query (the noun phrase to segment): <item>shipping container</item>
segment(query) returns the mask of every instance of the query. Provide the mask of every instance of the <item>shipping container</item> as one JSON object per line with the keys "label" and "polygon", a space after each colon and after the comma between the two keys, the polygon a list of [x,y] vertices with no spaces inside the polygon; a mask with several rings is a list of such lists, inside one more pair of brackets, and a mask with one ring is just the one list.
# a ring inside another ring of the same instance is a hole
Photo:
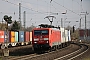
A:
{"label": "shipping container", "polygon": [[30,40],[30,33],[26,31],[25,34],[25,42],[29,42]]}
{"label": "shipping container", "polygon": [[4,31],[0,31],[0,43],[4,43]]}
{"label": "shipping container", "polygon": [[32,32],[30,32],[30,40],[32,43]]}
{"label": "shipping container", "polygon": [[10,43],[15,42],[15,32],[14,31],[10,31],[10,35],[9,33],[10,37],[10,42],[12,42]]}
{"label": "shipping container", "polygon": [[7,43],[5,42],[10,42],[10,39],[9,36],[10,38],[9,31],[5,32],[7,31],[4,31],[4,42]]}
{"label": "shipping container", "polygon": [[70,29],[69,31],[68,29],[68,41],[72,41],[71,40]]}
{"label": "shipping container", "polygon": [[88,33],[88,29],[85,30],[87,31],[84,30],[86,29],[81,29],[80,31],[79,29],[79,35],[80,37],[84,37],[85,36],[85,31],[86,32],[86,37],[87,36],[90,35]]}
{"label": "shipping container", "polygon": [[85,35],[84,31],[85,32],[82,28],[82,30],[79,30],[80,35],[78,36],[83,37],[84,37],[84,33]]}
{"label": "shipping container", "polygon": [[19,31],[19,42],[24,42],[24,31]]}
{"label": "shipping container", "polygon": [[68,42],[68,30],[65,30],[65,42]]}
{"label": "shipping container", "polygon": [[15,32],[15,42],[18,42],[18,32]]}
{"label": "shipping container", "polygon": [[[89,38],[90,33],[89,29],[86,29],[87,30],[85,31],[86,30],[84,29],[82,29],[80,30],[79,31],[79,39],[82,40],[89,40],[90,36]],[[85,32],[87,33],[86,34],[85,36]]]}
{"label": "shipping container", "polygon": [[65,29],[64,28],[60,28],[61,34],[61,43],[64,43],[65,41]]}

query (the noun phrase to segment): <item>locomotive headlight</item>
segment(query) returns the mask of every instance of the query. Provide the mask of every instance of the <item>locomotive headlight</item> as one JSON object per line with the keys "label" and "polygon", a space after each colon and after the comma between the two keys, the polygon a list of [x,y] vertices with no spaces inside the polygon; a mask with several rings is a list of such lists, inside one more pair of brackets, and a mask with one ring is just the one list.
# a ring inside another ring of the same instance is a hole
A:
{"label": "locomotive headlight", "polygon": [[49,41],[45,42],[48,43],[48,42]]}
{"label": "locomotive headlight", "polygon": [[34,41],[38,41],[39,39],[38,38],[34,38]]}
{"label": "locomotive headlight", "polygon": [[36,43],[38,42],[33,42]]}
{"label": "locomotive headlight", "polygon": [[44,38],[44,40],[49,40],[49,38]]}

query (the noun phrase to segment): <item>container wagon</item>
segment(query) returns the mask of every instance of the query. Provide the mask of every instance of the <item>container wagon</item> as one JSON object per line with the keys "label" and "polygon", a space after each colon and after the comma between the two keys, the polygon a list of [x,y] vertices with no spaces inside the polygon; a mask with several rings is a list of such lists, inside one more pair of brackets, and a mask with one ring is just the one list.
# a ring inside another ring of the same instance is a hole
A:
{"label": "container wagon", "polygon": [[[0,33],[0,47],[3,43],[5,46],[6,47],[19,46],[23,45],[27,45],[31,44],[32,38],[32,32],[26,31],[8,31],[8,33],[5,31],[1,30]],[[7,33],[8,35],[9,36],[6,35]]]}

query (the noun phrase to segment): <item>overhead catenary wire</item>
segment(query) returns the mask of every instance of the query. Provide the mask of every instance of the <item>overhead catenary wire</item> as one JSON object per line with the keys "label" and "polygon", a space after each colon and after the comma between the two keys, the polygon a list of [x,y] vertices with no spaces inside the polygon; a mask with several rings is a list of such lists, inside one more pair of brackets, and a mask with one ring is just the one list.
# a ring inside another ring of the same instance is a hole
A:
{"label": "overhead catenary wire", "polygon": [[[38,13],[42,14],[49,13],[54,13],[52,12],[40,12],[35,10],[31,8],[28,8],[24,6],[22,6],[22,7],[35,12],[39,12],[37,13],[32,13],[33,14],[40,14]],[[73,13],[74,13],[80,16],[80,15],[73,11],[60,4],[54,1],[56,4],[60,5]],[[3,0],[4,1],[18,6],[18,4],[13,3],[9,1]],[[55,10],[56,9],[58,11],[56,8],[56,6],[55,8],[53,4],[50,6],[53,6]],[[39,5],[38,3],[37,5]],[[28,12],[27,14],[29,14]],[[42,1],[43,0],[41,0],[41,1]],[[53,3],[53,0],[52,1]],[[23,2],[23,1],[22,0],[22,2]],[[46,1],[45,0],[45,2],[46,2]],[[60,11],[59,10],[59,12],[60,12]],[[16,12],[16,14],[17,14],[17,13]],[[30,13],[30,14],[31,14],[31,13]]]}
{"label": "overhead catenary wire", "polygon": [[78,16],[82,16],[81,15],[71,10],[60,4],[55,1],[52,1],[55,3],[59,5],[60,6],[61,6],[69,11],[78,15]]}
{"label": "overhead catenary wire", "polygon": [[[37,11],[32,8],[28,8],[24,6],[21,6],[22,7],[29,10],[39,13],[43,14],[48,13],[50,12],[42,12],[38,11],[37,9]],[[60,4],[54,1],[55,3],[61,6],[74,13],[80,16],[80,15],[71,10]],[[14,5],[19,6],[19,5],[16,4],[6,0],[1,0],[7,2]],[[54,7],[54,9],[56,9],[52,4],[50,5]],[[37,4],[37,8],[38,10],[38,2]],[[53,2],[53,0],[50,1]],[[21,2],[23,2],[22,0]],[[27,3],[26,1],[25,3]],[[50,13],[52,13],[51,11]],[[39,0],[37,0],[37,1],[38,1]],[[45,0],[45,2],[46,2],[46,1]],[[57,9],[57,11],[58,11],[58,10]],[[60,11],[59,10],[59,12],[60,12]],[[28,14],[29,14],[29,13],[28,12]]]}
{"label": "overhead catenary wire", "polygon": [[[59,5],[68,10],[75,14],[76,14],[81,17],[80,14],[77,13],[73,11],[73,1],[77,3],[81,8],[83,11],[82,4],[82,0],[81,0],[81,4],[75,0],[72,0],[72,10],[67,8],[67,7],[64,6],[64,0],[63,1],[63,5],[60,4],[54,1],[55,3]],[[59,9],[58,11],[56,7],[53,6],[55,5],[50,5],[59,12],[61,11]],[[50,2],[53,2],[53,0],[50,0]],[[46,1],[45,0],[45,2],[46,2]],[[47,4],[48,4],[48,3],[47,2]]]}
{"label": "overhead catenary wire", "polygon": [[[67,7],[64,6],[64,2],[63,0],[63,5],[60,4],[52,0],[49,2],[53,2],[64,8],[73,13],[81,17],[81,15],[73,11],[73,8],[72,10],[67,8]],[[57,8],[54,7],[54,5],[50,5],[53,6],[56,10]],[[80,5],[77,1],[74,2],[76,2]],[[61,13],[60,10],[59,13]],[[46,1],[45,0],[45,2],[46,2]],[[57,11],[58,11],[59,10],[57,10]],[[51,13],[51,12],[50,11],[50,13]]]}
{"label": "overhead catenary wire", "polygon": [[82,2],[82,0],[80,0],[80,3],[75,0],[72,0],[75,2],[80,6],[81,12],[83,11]]}
{"label": "overhead catenary wire", "polygon": [[[73,11],[67,8],[63,5],[62,4],[63,7],[76,14],[78,14]],[[51,6],[53,6],[55,10],[56,9],[58,9],[54,7],[54,5],[50,4],[50,9],[51,11]],[[53,13],[51,12],[42,12],[45,13]],[[50,0],[50,3],[53,2],[53,0]],[[27,3],[29,2],[22,1],[22,2]],[[40,5],[38,3],[38,0],[36,5]],[[44,2],[48,4],[45,0]],[[44,0],[40,0],[42,1]],[[54,1],[54,2],[55,2],[56,1]],[[64,2],[63,3],[64,5]],[[33,4],[34,4],[34,3],[33,2]],[[37,12],[38,12],[38,11],[37,10]],[[59,12],[60,12],[61,11],[59,11]],[[57,10],[57,11],[58,11],[58,10]]]}
{"label": "overhead catenary wire", "polygon": [[[22,7],[29,10],[39,13],[44,14],[43,12],[37,11],[32,8],[28,8],[24,6],[21,5],[21,7]],[[19,5],[6,0],[1,0],[11,4],[18,6],[19,6]]]}
{"label": "overhead catenary wire", "polygon": [[[30,10],[34,12],[37,12],[35,13],[26,13],[29,14],[46,14],[50,12],[43,12],[36,10],[32,9],[34,8],[29,8],[21,5],[21,7],[26,8],[24,9]],[[19,6],[19,5],[6,0],[1,0],[4,1],[13,5],[18,6]],[[7,13],[9,14],[13,14],[14,13]],[[20,13],[16,13],[14,14],[19,14]],[[22,0],[21,2],[23,2]],[[27,3],[26,1],[25,3]],[[23,14],[22,12],[21,14]],[[38,7],[37,8],[38,10]],[[5,13],[5,12],[4,11],[4,13]]]}
{"label": "overhead catenary wire", "polygon": [[[49,13],[49,12],[40,12],[32,9],[33,8],[29,8],[22,6],[24,8],[28,9],[32,11],[37,12],[42,14]],[[70,11],[76,14],[77,14],[77,13],[71,10],[60,4],[54,1],[56,4],[60,5]],[[16,4],[9,1],[3,0],[4,1],[14,5],[20,6]],[[52,5],[54,8],[55,9],[56,9],[53,5],[52,3]],[[53,0],[50,1],[53,2]],[[54,12],[50,12],[51,13],[52,13]],[[78,15],[80,16],[79,13]],[[27,14],[29,14],[28,12]],[[36,12],[35,14],[37,14]],[[37,0],[37,1],[38,1],[39,0]],[[23,1],[22,0],[22,2],[23,2]],[[38,6],[38,3],[37,4]],[[37,7],[37,9],[38,9],[38,8]],[[59,10],[59,12],[60,12],[60,11]],[[31,13],[30,12],[30,14],[31,14]],[[32,14],[33,14],[33,13],[32,12]]]}
{"label": "overhead catenary wire", "polygon": [[[32,2],[21,1],[24,3],[33,4],[37,6],[37,12],[38,12],[38,6],[42,6],[39,4],[39,0],[37,0],[37,3],[36,4]],[[54,12],[42,12],[43,14],[52,13]],[[48,4],[46,1],[43,1],[44,2]],[[35,14],[35,13],[31,13],[34,14]],[[28,12],[27,14],[29,14]],[[46,5],[46,7],[47,7],[47,6]],[[36,13],[37,14],[39,13]],[[41,0],[41,1],[42,1],[42,0]]]}
{"label": "overhead catenary wire", "polygon": [[[50,0],[50,2],[48,3],[47,1],[44,0],[40,0],[46,3],[47,5],[51,5],[49,6],[50,7],[50,12],[45,12],[45,13],[57,13],[60,12],[53,4],[51,4],[52,3],[52,0]],[[57,12],[51,12],[51,7],[53,7]],[[50,3],[50,4],[49,4]]]}

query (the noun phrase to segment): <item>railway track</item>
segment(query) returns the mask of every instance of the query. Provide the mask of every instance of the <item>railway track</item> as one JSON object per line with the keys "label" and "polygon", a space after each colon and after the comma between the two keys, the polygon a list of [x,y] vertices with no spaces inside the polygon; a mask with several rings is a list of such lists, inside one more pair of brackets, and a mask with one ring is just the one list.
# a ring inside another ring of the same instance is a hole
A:
{"label": "railway track", "polygon": [[[6,60],[18,60],[22,59],[23,60],[32,58],[37,57],[45,54],[37,54],[39,55],[35,54],[29,54],[31,55],[20,56],[16,57],[14,56],[8,57],[8,59]],[[71,46],[67,47],[65,48],[70,48]],[[65,49],[64,47],[62,50]],[[54,52],[49,52],[51,53],[55,52],[53,51]],[[44,53],[47,54],[49,53]]]}
{"label": "railway track", "polygon": [[[65,48],[55,51],[49,52],[50,53],[38,54],[33,54],[22,56],[16,57],[8,58],[8,60],[45,60],[43,59],[48,60],[68,60],[66,59],[70,60],[73,59],[86,52],[88,48],[86,45],[82,44],[81,45],[71,44],[71,45]],[[67,52],[67,53],[66,54],[66,52]]]}
{"label": "railway track", "polygon": [[68,54],[64,56],[54,59],[55,60],[73,60],[79,56],[83,54],[88,50],[88,46],[83,44],[80,44],[80,47],[82,47],[74,52]]}

